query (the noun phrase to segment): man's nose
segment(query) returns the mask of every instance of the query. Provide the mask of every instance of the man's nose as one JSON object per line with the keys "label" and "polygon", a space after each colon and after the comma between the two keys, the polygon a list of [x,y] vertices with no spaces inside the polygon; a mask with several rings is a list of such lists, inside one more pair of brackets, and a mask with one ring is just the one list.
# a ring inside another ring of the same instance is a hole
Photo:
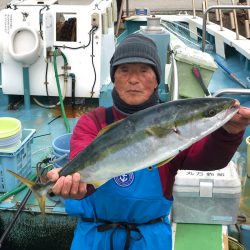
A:
{"label": "man's nose", "polygon": [[137,72],[130,72],[129,77],[128,81],[129,79],[129,83],[133,84],[137,84],[139,81],[139,77]]}

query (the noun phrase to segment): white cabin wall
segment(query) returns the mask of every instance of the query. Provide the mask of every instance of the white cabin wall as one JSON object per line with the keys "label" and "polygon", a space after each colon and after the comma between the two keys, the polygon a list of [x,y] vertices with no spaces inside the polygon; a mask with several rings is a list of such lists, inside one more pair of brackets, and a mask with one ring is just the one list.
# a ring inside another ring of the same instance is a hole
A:
{"label": "white cabin wall", "polygon": [[[49,10],[43,11],[44,15],[43,34],[44,40],[41,39],[42,45],[40,57],[36,62],[29,67],[30,91],[30,95],[46,95],[45,81],[46,61],[47,60],[49,64],[47,77],[49,94],[51,96],[57,96],[58,94],[53,65],[53,56],[46,60],[47,48],[54,46],[60,46],[79,47],[88,44],[89,40],[89,32],[91,28],[91,14],[96,12],[99,16],[99,28],[95,31],[94,38],[94,62],[96,74],[96,81],[94,91],[94,97],[99,97],[99,92],[102,84],[107,84],[110,82],[109,71],[109,62],[115,48],[114,27],[113,22],[106,35],[102,34],[101,13],[106,12],[106,8],[111,6],[111,1],[100,1],[97,7],[94,0],[90,5],[53,5],[49,6]],[[39,10],[41,6],[38,8],[31,6],[22,6],[15,11],[7,9],[0,12],[0,19],[3,24],[6,16],[11,15],[12,25],[9,24],[8,32],[4,31],[4,39],[6,42],[4,46],[4,57],[2,65],[3,94],[14,94],[23,95],[23,87],[22,64],[15,61],[11,58],[8,52],[9,34],[11,30],[19,26],[22,21],[22,16],[21,12],[25,11],[30,13],[26,21],[25,25],[34,27],[39,32]],[[68,74],[73,73],[76,75],[75,97],[90,97],[95,78],[94,71],[92,64],[91,49],[91,43],[87,48],[76,49],[60,48],[67,58],[69,67]],[[56,41],[55,35],[56,31],[55,27],[56,23],[55,19],[57,12],[70,13],[76,13],[77,21],[77,42],[64,42]],[[62,65],[63,67],[63,60],[61,56],[57,56],[57,63],[58,75],[63,74]],[[69,76],[67,87],[66,96],[71,96],[71,79]],[[64,85],[63,76],[60,76],[60,83],[62,91],[64,93]]]}

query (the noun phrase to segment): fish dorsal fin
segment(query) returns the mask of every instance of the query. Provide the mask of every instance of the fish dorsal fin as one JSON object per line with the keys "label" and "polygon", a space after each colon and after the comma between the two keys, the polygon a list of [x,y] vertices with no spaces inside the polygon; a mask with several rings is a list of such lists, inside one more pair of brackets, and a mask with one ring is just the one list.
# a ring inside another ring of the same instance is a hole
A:
{"label": "fish dorsal fin", "polygon": [[117,121],[110,124],[105,127],[99,131],[98,135],[96,136],[98,137],[102,135],[111,129],[117,126],[123,119],[118,121]]}
{"label": "fish dorsal fin", "polygon": [[155,127],[149,127],[145,129],[145,132],[150,135],[158,138],[162,138],[163,136],[176,131],[176,128],[175,127],[171,128],[167,128],[158,126],[153,126]]}

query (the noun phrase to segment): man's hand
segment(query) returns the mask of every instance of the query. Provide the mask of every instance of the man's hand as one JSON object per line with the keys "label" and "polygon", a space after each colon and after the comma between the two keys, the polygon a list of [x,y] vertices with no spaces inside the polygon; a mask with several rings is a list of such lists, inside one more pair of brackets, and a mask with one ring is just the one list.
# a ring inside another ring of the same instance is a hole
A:
{"label": "man's hand", "polygon": [[87,184],[83,182],[80,181],[80,174],[78,173],[74,173],[73,175],[63,176],[62,175],[59,179],[59,175],[58,173],[60,169],[59,167],[48,172],[47,175],[48,179],[52,182],[56,182],[52,189],[52,192],[57,195],[61,196],[66,199],[68,198],[75,199],[81,199],[86,195],[87,191]]}
{"label": "man's hand", "polygon": [[[223,127],[228,133],[235,134],[242,132],[250,123],[250,108],[242,106],[240,106],[240,108],[238,112],[233,116],[231,120],[226,123]],[[235,105],[238,106],[239,104],[238,100],[237,102],[236,100]]]}

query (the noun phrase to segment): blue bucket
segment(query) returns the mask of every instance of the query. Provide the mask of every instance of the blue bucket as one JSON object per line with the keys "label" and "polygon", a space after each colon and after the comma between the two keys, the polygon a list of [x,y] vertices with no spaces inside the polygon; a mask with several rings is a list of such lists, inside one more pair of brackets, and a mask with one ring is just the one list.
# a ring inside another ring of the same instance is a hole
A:
{"label": "blue bucket", "polygon": [[250,225],[242,225],[240,226],[241,232],[241,236],[240,234],[241,242],[244,246],[245,246],[246,250],[250,250]]}
{"label": "blue bucket", "polygon": [[68,133],[60,136],[56,138],[52,141],[53,153],[53,154],[55,157],[55,159],[53,160],[55,167],[61,167],[66,164],[69,160],[70,146],[70,142],[72,135],[72,133]]}

